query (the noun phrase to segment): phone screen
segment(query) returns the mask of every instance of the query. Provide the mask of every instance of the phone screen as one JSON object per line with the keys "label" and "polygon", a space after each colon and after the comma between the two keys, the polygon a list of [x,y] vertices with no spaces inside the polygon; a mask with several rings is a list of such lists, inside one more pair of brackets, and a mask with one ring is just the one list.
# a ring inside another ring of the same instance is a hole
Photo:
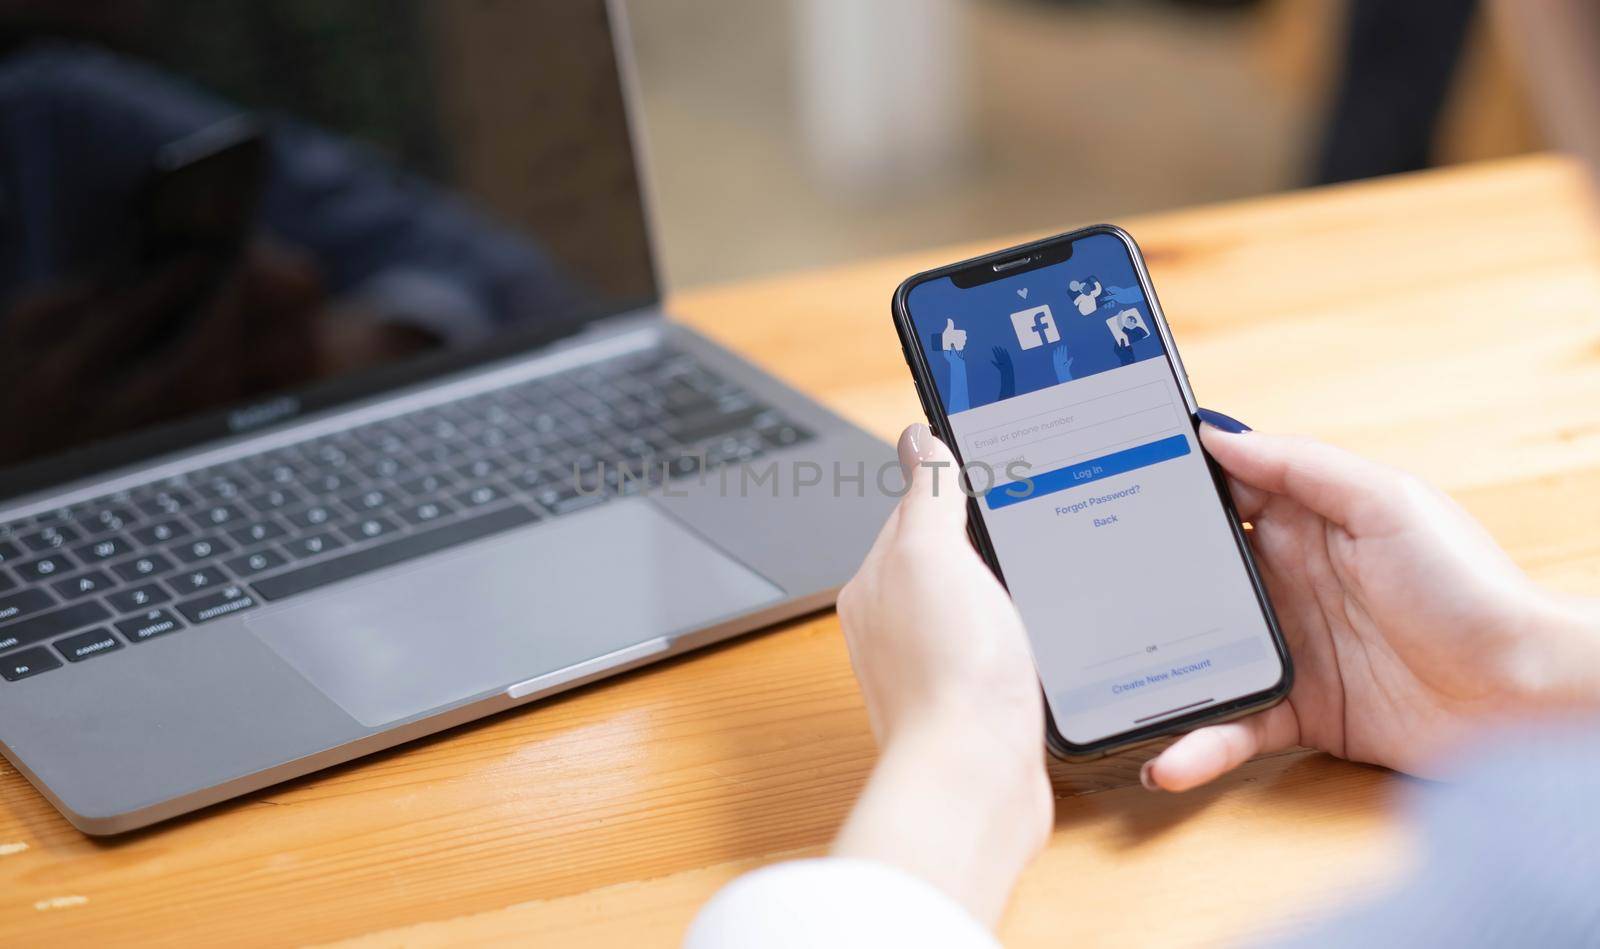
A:
{"label": "phone screen", "polygon": [[963,288],[949,275],[914,285],[904,299],[1002,574],[1026,624],[1054,727],[1073,746],[1090,746],[1279,687],[1285,672],[1273,628],[1197,439],[1178,375],[1127,242],[1112,232],[1093,232],[1072,242],[1067,259]]}

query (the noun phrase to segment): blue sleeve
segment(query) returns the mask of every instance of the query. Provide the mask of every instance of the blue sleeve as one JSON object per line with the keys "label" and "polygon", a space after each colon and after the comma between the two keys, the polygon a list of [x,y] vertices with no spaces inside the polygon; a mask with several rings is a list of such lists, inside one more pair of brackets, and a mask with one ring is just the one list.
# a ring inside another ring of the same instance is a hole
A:
{"label": "blue sleeve", "polygon": [[1600,721],[1581,726],[1557,727],[1516,737],[1470,765],[1447,783],[1424,785],[1411,802],[1424,838],[1425,862],[1414,879],[1377,901],[1287,943],[1297,947],[1396,946],[1448,946],[1458,949],[1475,947],[1600,945],[1600,822],[1595,819],[1600,800]]}

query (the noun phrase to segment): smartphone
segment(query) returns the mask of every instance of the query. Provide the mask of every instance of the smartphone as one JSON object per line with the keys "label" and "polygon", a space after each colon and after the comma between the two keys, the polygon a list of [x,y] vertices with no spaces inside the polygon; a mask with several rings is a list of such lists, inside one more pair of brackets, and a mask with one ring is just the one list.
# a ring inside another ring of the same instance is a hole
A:
{"label": "smartphone", "polygon": [[163,262],[183,253],[198,250],[224,255],[236,253],[252,232],[268,169],[268,147],[261,127],[248,116],[236,116],[218,122],[159,148],[138,199],[141,253],[146,262]]}
{"label": "smartphone", "polygon": [[237,270],[254,231],[257,212],[267,177],[269,156],[266,139],[256,122],[244,115],[218,122],[158,148],[143,181],[130,197],[131,239],[126,250],[111,257],[104,280],[112,294],[139,293],[176,267],[201,265],[181,288],[171,291],[164,312],[152,314],[143,337],[130,341],[123,358],[131,360],[170,346],[174,340],[192,332],[206,305]]}
{"label": "smartphone", "polygon": [[1009,591],[1026,625],[1046,702],[1048,748],[1062,758],[1090,758],[1158,737],[1258,711],[1284,699],[1293,681],[1290,658],[1222,474],[1199,444],[1197,406],[1137,246],[1125,230],[1099,225],[918,274],[900,285],[892,304],[897,331],[930,424],[956,456],[969,500],[969,529],[976,547]]}

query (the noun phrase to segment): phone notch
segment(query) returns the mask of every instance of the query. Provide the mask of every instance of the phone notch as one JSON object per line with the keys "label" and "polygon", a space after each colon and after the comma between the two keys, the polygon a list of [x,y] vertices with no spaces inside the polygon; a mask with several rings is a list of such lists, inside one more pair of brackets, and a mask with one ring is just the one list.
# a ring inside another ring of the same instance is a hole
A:
{"label": "phone notch", "polygon": [[1016,248],[987,256],[974,263],[949,274],[951,281],[957,288],[968,289],[1064,262],[1073,256],[1073,241],[1069,239],[1040,244],[1025,248]]}

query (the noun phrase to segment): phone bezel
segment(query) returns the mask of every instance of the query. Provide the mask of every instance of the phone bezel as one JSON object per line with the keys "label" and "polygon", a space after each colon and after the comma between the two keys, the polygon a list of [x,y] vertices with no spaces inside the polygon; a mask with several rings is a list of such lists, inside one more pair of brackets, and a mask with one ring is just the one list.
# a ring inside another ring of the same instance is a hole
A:
{"label": "phone bezel", "polygon": [[[1008,268],[997,280],[1061,263],[1066,257],[1044,252],[1096,235],[1112,235],[1126,247],[1165,350],[1166,364],[1184,398],[1189,419],[1198,440],[1198,407],[1138,245],[1129,233],[1114,225],[1099,224],[986,254],[916,274],[902,282],[893,296],[892,313],[901,347],[925,413],[936,435],[950,447],[959,464],[964,461],[953,435],[945,409],[909,310],[909,294],[920,284],[1028,255],[1040,254],[1040,261],[1030,266]],[[1202,446],[1202,453],[1270,634],[1283,671],[1277,683],[1269,688],[1089,743],[1077,745],[1062,736],[1046,701],[1046,744],[1052,755],[1071,760],[1090,759],[1207,724],[1236,719],[1282,702],[1292,688],[1294,672],[1291,658],[1227,485],[1225,474]],[[976,548],[1002,585],[1006,584],[976,497],[968,497],[968,532]]]}

